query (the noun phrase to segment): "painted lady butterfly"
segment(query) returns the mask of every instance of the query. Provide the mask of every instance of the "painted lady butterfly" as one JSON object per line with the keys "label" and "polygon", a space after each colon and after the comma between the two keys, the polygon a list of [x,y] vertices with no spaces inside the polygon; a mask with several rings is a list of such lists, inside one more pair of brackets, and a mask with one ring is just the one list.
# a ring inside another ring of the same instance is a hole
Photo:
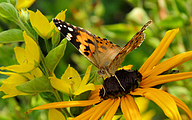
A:
{"label": "painted lady butterfly", "polygon": [[58,29],[67,39],[69,41],[78,49],[81,54],[82,54],[92,63],[99,69],[98,74],[104,78],[114,76],[116,71],[120,65],[124,60],[125,56],[130,52],[140,46],[144,39],[145,34],[143,32],[152,21],[148,21],[141,29],[140,31],[136,33],[133,37],[123,48],[116,45],[104,38],[101,38],[79,27],[74,26],[70,24],[57,19],[53,19],[54,24],[55,24]]}

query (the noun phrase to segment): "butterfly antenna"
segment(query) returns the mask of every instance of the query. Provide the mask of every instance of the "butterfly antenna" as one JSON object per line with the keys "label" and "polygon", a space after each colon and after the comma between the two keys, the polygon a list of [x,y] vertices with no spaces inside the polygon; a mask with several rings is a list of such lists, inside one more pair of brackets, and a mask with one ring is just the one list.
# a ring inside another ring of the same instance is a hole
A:
{"label": "butterfly antenna", "polygon": [[114,75],[118,82],[121,88],[125,91],[125,89],[120,82],[116,75]]}
{"label": "butterfly antenna", "polygon": [[84,75],[96,72],[98,71],[91,71],[91,72],[79,75],[78,76],[68,77],[68,79],[70,79],[81,76],[85,76]]}

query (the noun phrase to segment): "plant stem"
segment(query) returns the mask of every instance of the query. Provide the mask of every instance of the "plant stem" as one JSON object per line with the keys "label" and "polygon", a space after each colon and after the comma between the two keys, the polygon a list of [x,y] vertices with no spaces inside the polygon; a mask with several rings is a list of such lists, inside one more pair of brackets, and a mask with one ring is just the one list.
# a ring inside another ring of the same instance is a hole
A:
{"label": "plant stem", "polygon": [[47,54],[50,50],[50,47],[48,43],[48,39],[44,38],[45,46],[46,44]]}
{"label": "plant stem", "polygon": [[[61,110],[67,117],[71,117],[72,115],[68,112],[66,108],[61,108]],[[55,96],[58,101],[61,102],[62,101],[59,95],[57,90],[55,90],[54,93]]]}
{"label": "plant stem", "polygon": [[26,30],[27,35],[28,35],[37,42],[38,41],[36,37],[35,39],[35,35],[34,37],[32,33],[31,35],[31,33],[25,26],[21,21],[22,20],[18,20],[14,22],[21,27],[25,32]]}

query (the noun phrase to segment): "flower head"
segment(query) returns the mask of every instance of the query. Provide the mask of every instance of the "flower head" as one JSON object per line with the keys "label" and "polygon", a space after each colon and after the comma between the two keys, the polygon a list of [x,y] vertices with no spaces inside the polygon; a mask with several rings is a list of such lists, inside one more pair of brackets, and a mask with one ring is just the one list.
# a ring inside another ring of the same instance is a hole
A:
{"label": "flower head", "polygon": [[[68,94],[78,95],[86,91],[90,90],[94,90],[95,88],[93,83],[88,83],[89,78],[90,74],[85,74],[84,78],[83,79],[82,81],[81,78],[77,71],[69,65],[65,72],[62,76],[61,79],[57,79],[54,75],[54,77],[49,77],[52,79],[50,80],[53,87],[58,90],[64,92]],[[86,72],[86,73],[90,73],[91,67],[92,66],[89,66]]]}
{"label": "flower head", "polygon": [[0,86],[0,91],[2,91],[7,95],[5,95],[1,98],[4,98],[2,99],[12,97],[19,95],[28,95],[28,93],[25,93],[17,90],[16,87],[17,86],[25,83],[32,79],[37,78],[43,75],[42,74],[42,73],[40,69],[39,68],[35,68],[35,69],[27,73],[21,74],[10,72],[1,72],[0,70],[0,74],[3,74],[9,76],[8,78],[1,82],[3,83],[1,87]]}
{"label": "flower head", "polygon": [[37,43],[31,38],[27,35],[25,31],[23,33],[25,44],[26,44],[25,49],[20,47],[15,47],[14,49],[17,61],[18,61],[19,65],[13,65],[5,67],[0,67],[1,70],[6,70],[13,71],[19,73],[25,73],[30,71],[37,67],[37,62],[38,64],[40,60],[39,57],[39,49]]}
{"label": "flower head", "polygon": [[[32,25],[35,30],[42,38],[49,39],[52,35],[52,31],[55,27],[53,23],[54,22],[49,22],[47,18],[38,10],[36,11],[38,12],[34,12],[30,10],[29,11],[29,15],[30,21]],[[57,17],[63,19],[61,20],[65,20],[65,15],[66,9],[65,11],[61,11],[56,17],[57,19]]]}
{"label": "flower head", "polygon": [[98,104],[74,118],[74,120],[87,119],[100,119],[104,114],[103,120],[107,120],[112,119],[118,108],[120,106],[123,114],[126,120],[141,120],[139,109],[133,97],[144,97],[154,102],[164,111],[165,115],[171,119],[178,120],[182,120],[178,110],[177,106],[184,110],[187,114],[190,119],[192,119],[192,115],[189,109],[182,101],[168,93],[164,91],[154,88],[154,86],[165,83],[175,81],[181,80],[189,78],[192,78],[192,72],[188,72],[171,74],[162,74],[162,73],[175,67],[191,59],[192,59],[192,51],[186,52],[175,56],[163,62],[158,64],[158,63],[165,54],[167,50],[169,45],[172,41],[180,29],[174,29],[169,31],[168,31],[158,47],[153,53],[146,61],[138,71],[124,70],[120,70],[115,73],[116,77],[119,79],[126,91],[123,91],[122,86],[121,88],[117,81],[114,77],[107,78],[104,82],[104,88],[100,85],[95,86],[96,88],[91,94],[89,100],[85,101],[75,101],[52,103],[36,107],[28,111],[29,112],[33,110],[45,109],[56,108],[69,107],[82,106],[86,106]]}
{"label": "flower head", "polygon": [[5,67],[0,67],[1,70],[6,70],[11,71],[13,72],[4,72],[0,71],[0,74],[3,74],[9,76],[9,77],[2,82],[4,84],[0,87],[0,91],[3,91],[6,95],[2,97],[4,98],[13,97],[19,95],[24,95],[28,94],[17,90],[16,87],[17,86],[25,83],[35,78],[42,76],[42,74],[41,70],[37,67],[40,61],[39,54],[39,48],[36,42],[26,34],[25,30],[23,33],[25,44],[25,48],[17,47],[14,48],[15,53],[17,61],[18,61],[19,65],[13,65]]}

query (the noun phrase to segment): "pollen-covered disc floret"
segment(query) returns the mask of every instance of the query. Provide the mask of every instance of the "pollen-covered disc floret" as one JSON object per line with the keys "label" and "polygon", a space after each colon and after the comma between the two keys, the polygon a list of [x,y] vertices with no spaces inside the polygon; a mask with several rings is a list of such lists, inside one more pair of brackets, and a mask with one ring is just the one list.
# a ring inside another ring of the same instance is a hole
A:
{"label": "pollen-covered disc floret", "polygon": [[115,98],[123,96],[127,94],[131,91],[132,91],[137,88],[139,87],[139,83],[137,82],[141,82],[142,78],[141,72],[140,74],[137,70],[118,70],[120,71],[116,71],[115,74],[119,80],[121,84],[125,89],[125,92],[119,84],[115,76],[110,77],[105,79],[104,82],[103,87],[100,91],[100,97],[104,99],[113,98]]}

